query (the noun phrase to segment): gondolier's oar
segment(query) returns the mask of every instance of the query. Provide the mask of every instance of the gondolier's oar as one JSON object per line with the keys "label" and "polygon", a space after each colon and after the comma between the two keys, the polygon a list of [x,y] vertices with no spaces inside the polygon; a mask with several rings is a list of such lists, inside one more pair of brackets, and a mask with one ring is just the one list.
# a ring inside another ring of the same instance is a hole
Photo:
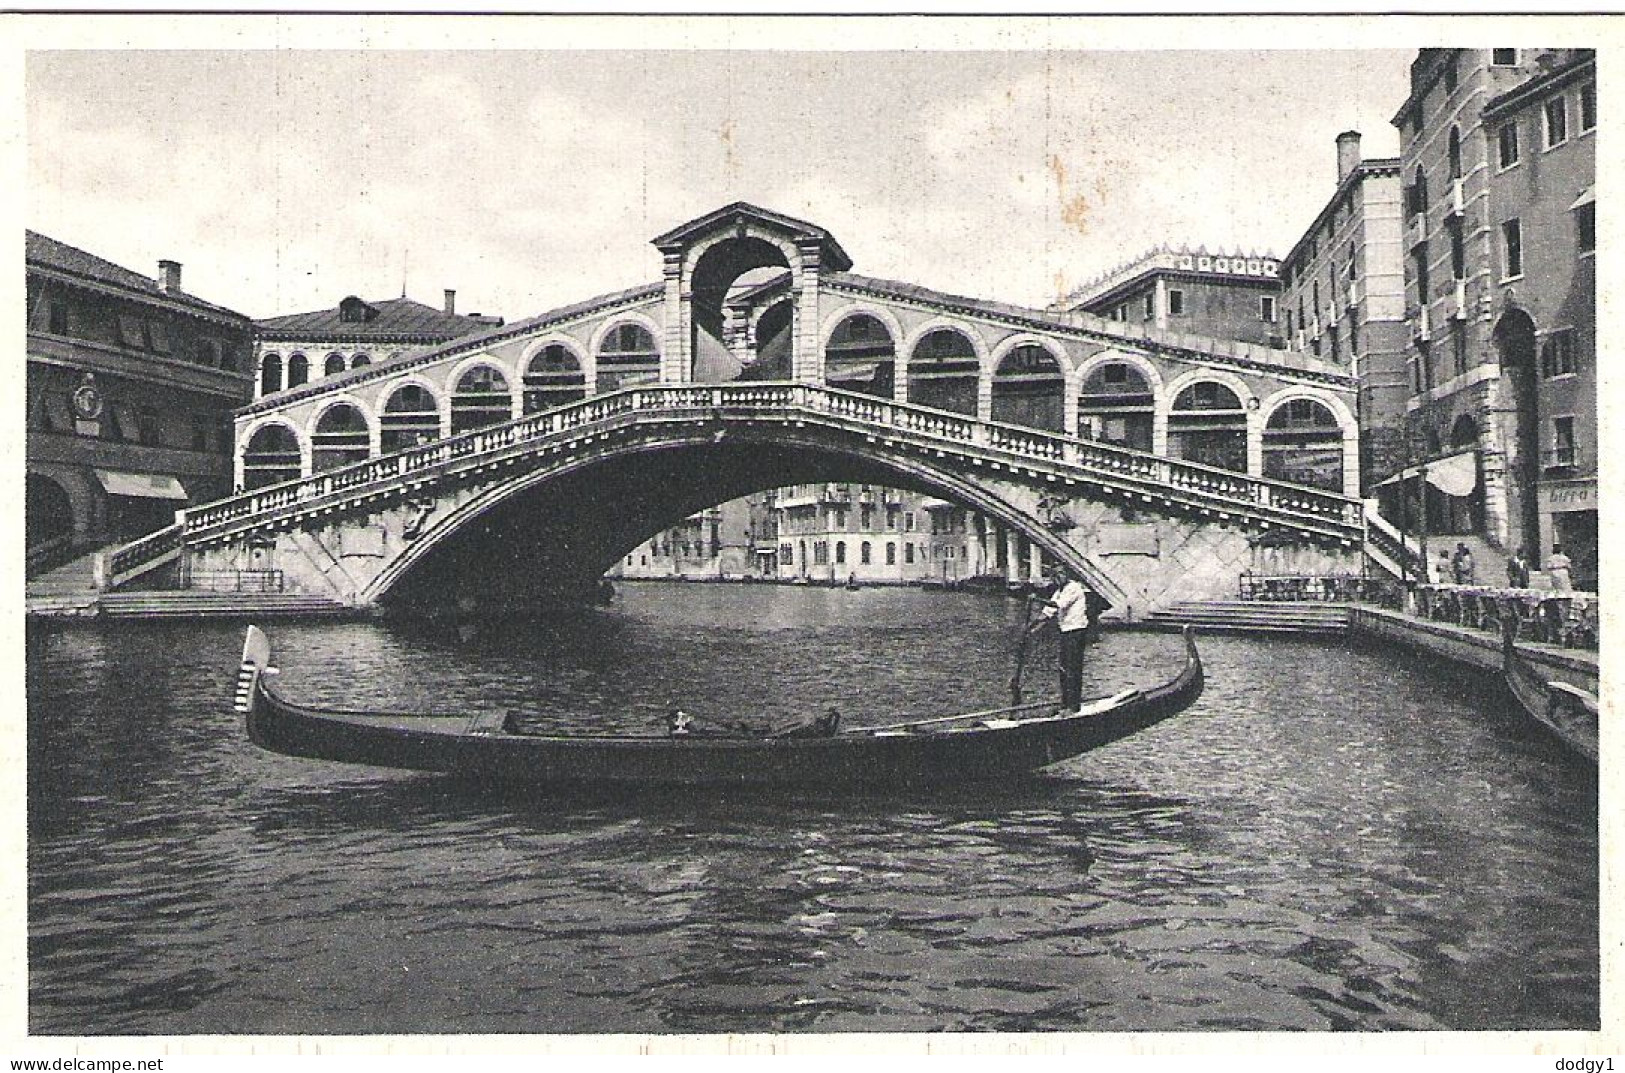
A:
{"label": "gondolier's oar", "polygon": [[1026,598],[1023,624],[1018,646],[1014,673],[1010,683],[1012,706],[1022,705],[1022,678],[1027,648],[1028,637],[1031,631],[1033,598],[1030,593]]}

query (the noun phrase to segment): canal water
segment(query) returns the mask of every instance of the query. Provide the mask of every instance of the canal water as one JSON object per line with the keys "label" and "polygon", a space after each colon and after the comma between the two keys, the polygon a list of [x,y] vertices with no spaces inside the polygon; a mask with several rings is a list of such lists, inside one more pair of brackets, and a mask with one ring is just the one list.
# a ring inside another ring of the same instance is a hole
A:
{"label": "canal water", "polygon": [[[1336,1030],[1597,1028],[1599,1013],[1596,775],[1511,714],[1493,689],[1397,652],[1336,642],[1204,637],[1208,691],[1179,718],[1027,781],[891,795],[686,793],[558,798],[482,795],[438,778],[282,758],[250,746],[230,708],[242,635],[238,624],[156,623],[34,632],[28,646],[29,1020],[38,1034]],[[596,729],[656,727],[668,705],[771,725],[837,704],[851,724],[1000,704],[1006,693],[1022,608],[1002,598],[905,590],[643,584],[625,586],[613,606],[554,623],[509,626],[473,637],[370,623],[281,625],[270,631],[291,697],[346,705],[520,710],[543,724]],[[1181,658],[1176,635],[1117,632],[1090,653],[1090,693],[1162,679]],[[1054,638],[1038,635],[1028,681],[1053,690]]]}

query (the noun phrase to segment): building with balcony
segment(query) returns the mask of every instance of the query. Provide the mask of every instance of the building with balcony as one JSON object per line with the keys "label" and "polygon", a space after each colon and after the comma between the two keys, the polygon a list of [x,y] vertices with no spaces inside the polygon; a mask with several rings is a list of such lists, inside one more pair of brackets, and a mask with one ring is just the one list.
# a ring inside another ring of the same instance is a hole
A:
{"label": "building with balcony", "polygon": [[232,411],[251,397],[252,324],[246,316],[196,297],[182,287],[182,265],[162,260],[153,279],[31,230],[26,234],[27,365],[26,540],[31,565],[61,560],[79,549],[130,539],[173,523],[175,510],[230,493],[232,470]]}
{"label": "building with balcony", "polygon": [[1063,312],[1081,312],[1128,324],[1149,324],[1164,330],[1270,346],[1283,346],[1279,320],[1281,292],[1277,258],[1271,255],[1210,253],[1204,248],[1160,246],[1078,288],[1052,309]]}
{"label": "building with balcony", "polygon": [[[1406,379],[1408,340],[1404,315],[1400,162],[1399,158],[1362,159],[1359,132],[1347,131],[1337,136],[1337,184],[1329,200],[1280,264],[1282,324],[1288,347],[1347,366],[1357,381],[1356,405],[1360,429],[1359,488],[1364,495],[1406,465],[1402,429],[1409,390]],[[1266,429],[1266,463],[1272,434],[1279,445],[1324,431],[1315,423],[1318,413],[1298,418],[1288,412]],[[1323,458],[1281,459],[1297,466],[1330,465],[1330,453]],[[1269,475],[1316,483],[1309,475],[1273,471]],[[1324,454],[1337,445],[1329,440],[1319,445]]]}
{"label": "building with balcony", "polygon": [[[1595,578],[1595,552],[1579,546],[1595,523],[1594,472],[1555,463],[1577,457],[1595,434],[1594,377],[1579,374],[1579,367],[1594,368],[1591,250],[1595,112],[1594,61],[1589,49],[1422,49],[1411,69],[1411,92],[1393,120],[1401,135],[1405,226],[1406,313],[1411,341],[1405,432],[1416,463],[1401,474],[1402,499],[1423,504],[1412,524],[1434,534],[1474,534],[1502,553],[1521,547],[1548,552],[1559,514],[1573,546],[1577,580]],[[1538,367],[1544,347],[1555,373],[1547,377]],[[1545,480],[1548,509],[1543,514],[1540,485]]]}
{"label": "building with balcony", "polygon": [[[257,398],[434,345],[504,323],[501,317],[476,314],[457,315],[455,290],[447,289],[440,309],[402,297],[370,303],[355,296],[346,297],[334,308],[280,316],[255,321],[254,385]],[[569,380],[572,369],[544,369],[550,387],[554,381]],[[582,371],[577,365],[572,372],[579,381]],[[584,397],[584,389],[573,397]]]}

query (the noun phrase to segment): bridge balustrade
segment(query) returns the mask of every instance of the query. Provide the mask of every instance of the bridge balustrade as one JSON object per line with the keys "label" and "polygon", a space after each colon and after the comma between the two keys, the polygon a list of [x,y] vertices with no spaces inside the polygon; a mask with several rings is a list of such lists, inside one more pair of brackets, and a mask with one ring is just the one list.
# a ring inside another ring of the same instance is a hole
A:
{"label": "bridge balustrade", "polygon": [[[1361,505],[1333,493],[1298,487],[1187,461],[1151,455],[1128,448],[947,412],[817,385],[744,383],[701,386],[643,386],[625,389],[413,447],[287,483],[260,488],[184,513],[184,536],[196,537],[233,522],[375,484],[387,484],[455,462],[512,450],[540,440],[638,414],[740,411],[806,411],[915,435],[925,439],[1002,452],[1041,462],[1066,464],[1155,485],[1327,521],[1358,532],[1362,525]],[[121,551],[121,561],[136,559],[155,550],[138,542]]]}

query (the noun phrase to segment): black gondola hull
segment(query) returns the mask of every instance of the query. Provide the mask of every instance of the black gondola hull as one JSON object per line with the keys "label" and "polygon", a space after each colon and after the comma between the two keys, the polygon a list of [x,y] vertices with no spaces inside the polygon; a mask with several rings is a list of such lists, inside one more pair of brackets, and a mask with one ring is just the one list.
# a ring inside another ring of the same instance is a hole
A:
{"label": "black gondola hull", "polygon": [[991,720],[968,727],[924,732],[868,732],[860,728],[823,738],[546,736],[481,729],[478,718],[325,711],[288,702],[269,686],[265,672],[269,651],[250,653],[257,630],[251,629],[238,696],[251,740],[262,748],[285,755],[374,766],[443,773],[477,781],[545,787],[622,784],[644,787],[667,785],[731,785],[906,786],[996,778],[1028,773],[1127,737],[1184,710],[1202,693],[1203,670],[1193,637],[1186,635],[1186,665],[1173,680],[1152,690],[1137,691],[1105,709],[1079,716]]}

